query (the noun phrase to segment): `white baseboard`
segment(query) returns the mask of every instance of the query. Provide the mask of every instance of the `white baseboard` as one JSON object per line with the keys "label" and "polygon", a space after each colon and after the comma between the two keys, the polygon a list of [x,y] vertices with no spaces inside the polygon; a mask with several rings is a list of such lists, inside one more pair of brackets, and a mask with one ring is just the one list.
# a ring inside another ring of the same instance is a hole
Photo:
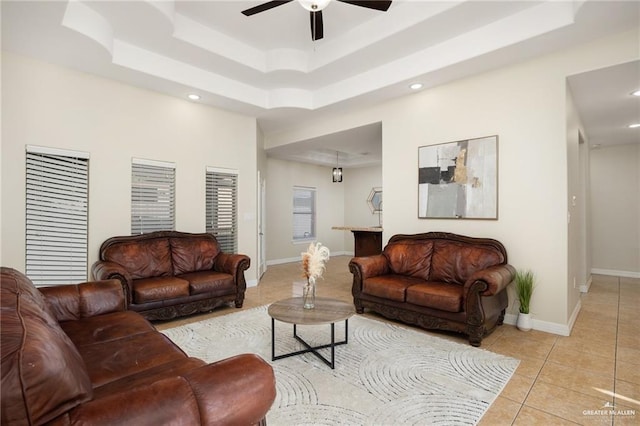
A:
{"label": "white baseboard", "polygon": [[[559,335],[564,336],[570,336],[570,327],[567,325],[532,319],[532,329]],[[517,314],[509,314],[505,314],[504,323],[515,326],[517,322]]]}
{"label": "white baseboard", "polygon": [[572,330],[579,313],[581,309],[581,300],[578,300],[578,302],[575,307],[573,312],[569,319],[568,328],[568,333],[570,333],[565,335],[570,335],[571,330]]}
{"label": "white baseboard", "polygon": [[589,276],[589,277],[586,283],[581,285],[580,286],[580,292],[583,293],[588,293],[589,290],[593,281],[592,276]]}
{"label": "white baseboard", "polygon": [[247,288],[254,287],[256,287],[258,285],[258,281],[257,279],[253,279],[253,280],[246,281],[246,284]]}
{"label": "white baseboard", "polygon": [[[301,256],[296,256],[298,257],[285,258],[269,260],[266,261],[267,266],[282,264],[290,263],[301,262]],[[331,256],[353,256],[354,252],[344,251],[338,251],[334,252],[331,252]]]}
{"label": "white baseboard", "polygon": [[269,260],[266,261],[266,265],[269,266],[281,264],[292,263],[297,262],[301,262],[301,258],[302,257],[298,256],[296,257],[279,259]]}
{"label": "white baseboard", "polygon": [[592,274],[604,275],[621,277],[630,278],[640,278],[640,272],[629,271],[613,270],[608,269],[592,268],[591,271]]}

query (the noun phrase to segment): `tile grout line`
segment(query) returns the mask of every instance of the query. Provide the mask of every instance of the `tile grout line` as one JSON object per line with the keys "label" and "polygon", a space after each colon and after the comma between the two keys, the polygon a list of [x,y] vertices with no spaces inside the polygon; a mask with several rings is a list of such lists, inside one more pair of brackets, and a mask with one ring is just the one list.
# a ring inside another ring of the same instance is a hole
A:
{"label": "tile grout line", "polygon": [[[616,390],[617,368],[617,362],[618,344],[619,336],[620,318],[619,320],[620,312],[620,301],[621,299],[620,294],[621,292],[620,277],[617,277],[617,293],[616,326],[615,342],[614,353],[614,358],[613,360],[614,364],[613,387],[612,385],[613,398],[613,402],[614,408],[617,403]],[[611,425],[614,426],[615,422],[615,416],[611,416]]]}
{"label": "tile grout line", "polygon": [[[540,369],[537,373],[532,384],[522,402],[514,419],[511,423],[511,426],[513,426],[521,412],[533,388],[538,381],[541,373],[544,367],[547,363],[549,359],[551,353],[555,347],[558,340],[557,337],[549,351],[546,355],[543,363]],[[545,413],[554,417],[567,421],[569,420],[543,410],[540,410]],[[538,408],[533,409],[539,410]]]}
{"label": "tile grout line", "polygon": [[[620,277],[617,277],[617,285],[618,289],[617,294],[617,303],[616,326],[616,335],[614,353],[614,372],[613,385],[614,403],[615,401],[615,385],[617,370],[617,356],[618,336],[620,300]],[[513,426],[521,412],[534,386],[535,386],[539,379],[541,372],[549,361],[550,354],[556,346],[558,339],[556,338],[550,350],[545,357],[544,362],[537,374],[519,409],[514,419],[510,424]],[[539,410],[549,415],[568,421],[571,421],[560,417],[555,414],[543,410]],[[614,419],[612,415],[611,426],[614,426]]]}

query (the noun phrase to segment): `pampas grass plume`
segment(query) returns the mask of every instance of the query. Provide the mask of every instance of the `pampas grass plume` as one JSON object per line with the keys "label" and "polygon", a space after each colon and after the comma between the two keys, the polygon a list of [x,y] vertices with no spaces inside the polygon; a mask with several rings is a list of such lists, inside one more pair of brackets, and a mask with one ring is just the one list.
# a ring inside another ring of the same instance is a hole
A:
{"label": "pampas grass plume", "polygon": [[330,256],[330,252],[329,249],[318,242],[315,243],[311,242],[306,252],[301,253],[302,259],[302,267],[305,277],[310,280],[313,281],[322,276],[325,269],[325,262],[329,260]]}

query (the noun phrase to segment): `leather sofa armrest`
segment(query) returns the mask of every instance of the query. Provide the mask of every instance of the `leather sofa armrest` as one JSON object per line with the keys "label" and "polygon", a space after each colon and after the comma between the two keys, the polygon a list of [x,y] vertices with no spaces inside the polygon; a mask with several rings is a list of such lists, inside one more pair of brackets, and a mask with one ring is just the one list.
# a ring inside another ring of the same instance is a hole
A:
{"label": "leather sofa armrest", "polygon": [[239,254],[221,253],[216,256],[213,267],[214,271],[227,273],[233,275],[235,281],[237,281],[237,276],[241,274],[250,267],[250,259],[247,255]]}
{"label": "leather sofa armrest", "polygon": [[213,363],[188,372],[183,377],[190,383],[199,406],[202,424],[249,425],[260,422],[271,407],[276,396],[275,377],[272,367],[260,357],[254,354],[242,354]]}
{"label": "leather sofa armrest", "polygon": [[126,310],[126,302],[122,285],[117,279],[111,280],[95,281],[71,285],[66,285],[51,287],[42,287],[38,289],[44,296],[48,306],[59,322],[63,321],[76,320],[108,313]]}
{"label": "leather sofa armrest", "polygon": [[195,369],[182,376],[177,376],[87,402],[76,407],[53,421],[50,425],[89,424],[93,425],[140,424],[158,425],[162,424],[209,425],[252,425],[262,422],[276,397],[275,378],[271,366],[254,354],[243,354]]}
{"label": "leather sofa armrest", "polygon": [[481,294],[481,296],[490,296],[498,294],[502,291],[513,281],[516,272],[514,267],[508,264],[495,266],[475,272],[467,281],[464,286],[465,294],[469,291],[470,288],[475,282],[480,281],[487,284],[487,288]]}
{"label": "leather sofa armrest", "polygon": [[382,255],[372,255],[374,256],[358,257],[352,258],[349,264],[349,271],[353,274],[352,293],[354,300],[354,305],[357,313],[364,313],[364,307],[360,299],[362,294],[364,281],[368,278],[389,273],[389,265],[386,257]]}
{"label": "leather sofa armrest", "polygon": [[349,264],[350,271],[355,274],[359,274],[362,280],[370,277],[382,275],[389,273],[389,266],[387,258],[382,255],[373,255],[375,256],[357,257],[352,258]]}
{"label": "leather sofa armrest", "polygon": [[108,261],[97,261],[92,266],[91,272],[93,280],[103,280],[118,279],[121,283],[125,291],[127,305],[132,303],[132,278],[128,271],[122,266],[117,263]]}

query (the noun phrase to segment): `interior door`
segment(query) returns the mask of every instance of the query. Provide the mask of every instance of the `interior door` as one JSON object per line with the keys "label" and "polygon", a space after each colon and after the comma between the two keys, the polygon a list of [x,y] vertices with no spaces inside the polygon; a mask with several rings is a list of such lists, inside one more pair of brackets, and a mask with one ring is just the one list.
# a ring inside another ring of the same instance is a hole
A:
{"label": "interior door", "polygon": [[264,232],[266,213],[266,182],[261,176],[260,171],[258,171],[258,200],[257,204],[258,210],[257,214],[258,230],[258,278],[259,280],[266,271],[266,244]]}

